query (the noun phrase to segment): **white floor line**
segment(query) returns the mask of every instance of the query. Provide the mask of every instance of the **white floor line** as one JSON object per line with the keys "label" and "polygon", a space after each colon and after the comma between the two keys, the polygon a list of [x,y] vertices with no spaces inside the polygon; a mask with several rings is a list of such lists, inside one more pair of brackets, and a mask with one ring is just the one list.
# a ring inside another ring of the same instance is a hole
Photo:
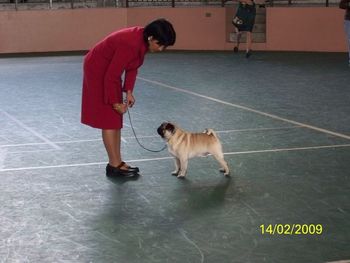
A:
{"label": "white floor line", "polygon": [[330,145],[316,146],[304,147],[286,148],[273,149],[263,150],[248,151],[236,152],[229,152],[223,154],[225,155],[232,155],[251,154],[257,153],[276,152],[294,151],[313,150],[320,149],[335,148],[339,148],[350,147],[350,144],[341,144],[339,145]]}
{"label": "white floor line", "polygon": [[48,144],[44,142],[35,142],[37,143],[32,143],[16,144],[10,144],[0,145],[0,148],[15,147],[31,146],[46,145]]}
{"label": "white floor line", "polygon": [[348,260],[343,260],[337,261],[325,262],[328,263],[350,263],[350,259]]}
{"label": "white floor line", "polygon": [[[275,130],[290,129],[301,128],[301,126],[287,126],[289,127],[284,127],[264,128],[256,128],[242,129],[238,129],[224,130],[216,131],[217,134],[224,133],[244,132],[246,131],[258,131]],[[85,140],[77,140],[57,141],[53,141],[53,143],[58,144],[82,143],[87,142],[93,142],[102,141],[102,139],[87,139]],[[0,145],[0,148],[14,147],[31,146],[44,145],[48,144],[44,142],[39,142],[37,143],[32,143],[16,144],[12,144]],[[138,136],[139,139],[152,138],[159,138],[159,135],[147,135],[143,136]],[[126,144],[128,139],[135,139],[135,137],[133,136],[129,136],[125,137],[122,137],[122,141],[123,139]]]}
{"label": "white floor line", "polygon": [[350,259],[348,260],[344,260],[334,261],[330,261],[324,263],[350,263]]}
{"label": "white floor line", "polygon": [[[107,160],[103,162],[81,163],[73,164],[54,165],[48,166],[38,166],[26,167],[12,168],[0,169],[0,172],[13,171],[30,170],[45,169],[58,168],[75,167],[92,166],[101,165],[105,165],[107,164]],[[159,158],[143,159],[129,160],[124,161],[126,162],[143,162],[161,160],[168,159],[172,159],[172,157],[161,157]]]}
{"label": "white floor line", "polygon": [[[33,146],[43,145],[47,145],[47,143],[43,142],[35,142],[37,143],[32,143],[14,144],[10,144],[0,145],[0,148],[13,147]],[[90,139],[76,140],[58,141],[53,141],[53,143],[58,144],[68,144],[72,143],[89,142],[94,142],[99,141],[103,142],[102,141],[101,137],[100,139]],[[129,137],[124,137],[127,138]]]}
{"label": "white floor line", "polygon": [[268,117],[274,119],[301,126],[310,129],[320,132],[328,134],[350,140],[350,136],[321,128],[314,126],[295,121],[280,117],[279,116],[267,113],[257,110],[244,106],[227,102],[222,100],[217,99],[207,96],[194,92],[180,88],[171,86],[157,81],[150,80],[140,77],[137,78],[146,82],[174,90],[184,93],[185,93],[202,98],[212,101],[220,103],[226,105],[244,110]]}
{"label": "white floor line", "polygon": [[51,146],[57,150],[59,150],[62,148],[57,145],[49,140],[45,137],[34,130],[26,125],[22,122],[17,119],[13,116],[8,113],[7,112],[0,109],[0,112],[13,121],[21,127],[29,132],[43,141],[47,144]]}
{"label": "white floor line", "polygon": [[286,126],[288,127],[283,127],[265,128],[257,128],[239,129],[226,130],[218,131],[214,131],[217,133],[231,133],[238,132],[255,131],[259,131],[276,130],[290,129],[303,128],[300,126]]}
{"label": "white floor line", "polygon": [[15,154],[30,153],[46,152],[58,151],[56,150],[54,150],[50,148],[50,149],[35,150],[31,150],[17,151],[9,151],[6,153],[11,154]]}
{"label": "white floor line", "polygon": [[[305,147],[285,148],[280,148],[264,150],[245,151],[239,152],[229,152],[223,154],[225,155],[234,155],[251,154],[271,152],[297,151],[311,150],[331,148],[341,148],[350,147],[350,144],[343,144],[339,145],[325,145]],[[26,167],[12,168],[8,168],[0,169],[0,172],[2,172],[28,170],[48,169],[55,168],[77,167],[103,165],[106,165],[106,161],[102,162],[83,163],[71,164],[56,165],[46,166],[40,166]],[[125,162],[132,162],[130,163],[139,162],[144,162],[164,160],[173,159],[170,155],[166,157],[162,157],[142,159],[137,159],[125,160]]]}

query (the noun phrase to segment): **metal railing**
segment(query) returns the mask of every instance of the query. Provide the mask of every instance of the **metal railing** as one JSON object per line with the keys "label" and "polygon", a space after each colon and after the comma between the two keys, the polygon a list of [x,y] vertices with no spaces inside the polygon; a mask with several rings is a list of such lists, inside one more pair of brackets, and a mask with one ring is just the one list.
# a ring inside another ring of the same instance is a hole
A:
{"label": "metal railing", "polygon": [[[201,6],[205,5],[216,6],[220,6],[224,7],[226,5],[235,4],[238,0],[164,0],[0,0],[0,10],[16,10],[39,9],[44,9],[87,8],[112,7],[152,7],[169,6],[167,7],[186,6]],[[338,5],[339,0],[266,0],[265,6],[326,6],[326,7]]]}
{"label": "metal railing", "polygon": [[157,6],[169,6],[173,7],[180,6],[189,6],[208,5],[212,5],[216,6],[220,5],[220,6],[224,7],[225,3],[225,0],[157,0],[159,1],[145,0],[142,1],[138,0],[125,0],[125,7],[146,6],[144,5]]}
{"label": "metal railing", "polygon": [[268,5],[271,6],[323,6],[327,7],[334,6],[338,6],[339,2],[338,0],[318,0],[320,1],[314,0],[268,0]]}

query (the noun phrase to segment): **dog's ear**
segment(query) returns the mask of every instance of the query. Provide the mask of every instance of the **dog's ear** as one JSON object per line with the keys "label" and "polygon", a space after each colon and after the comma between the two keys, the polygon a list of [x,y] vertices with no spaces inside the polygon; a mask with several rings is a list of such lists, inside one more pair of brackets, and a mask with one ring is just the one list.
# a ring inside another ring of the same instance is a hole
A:
{"label": "dog's ear", "polygon": [[175,126],[171,123],[167,123],[165,127],[165,129],[172,133],[173,135],[175,132]]}

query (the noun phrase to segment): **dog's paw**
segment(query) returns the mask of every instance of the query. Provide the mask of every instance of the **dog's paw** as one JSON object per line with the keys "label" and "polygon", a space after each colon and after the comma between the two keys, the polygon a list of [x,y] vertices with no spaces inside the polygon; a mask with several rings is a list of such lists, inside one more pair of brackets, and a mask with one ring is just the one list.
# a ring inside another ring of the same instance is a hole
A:
{"label": "dog's paw", "polygon": [[229,176],[230,175],[230,171],[227,171],[223,168],[218,169],[221,171],[219,172],[222,172],[225,176]]}
{"label": "dog's paw", "polygon": [[177,176],[179,173],[179,171],[176,171],[176,170],[172,172],[171,171],[171,175]]}
{"label": "dog's paw", "polygon": [[183,179],[185,178],[185,174],[180,174],[176,176],[178,177],[176,178]]}

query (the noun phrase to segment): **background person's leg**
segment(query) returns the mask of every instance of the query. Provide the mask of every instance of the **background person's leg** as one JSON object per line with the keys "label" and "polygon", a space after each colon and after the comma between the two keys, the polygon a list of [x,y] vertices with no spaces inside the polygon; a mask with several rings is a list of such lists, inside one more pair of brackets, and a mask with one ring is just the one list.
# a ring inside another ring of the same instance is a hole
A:
{"label": "background person's leg", "polygon": [[239,47],[241,36],[242,33],[239,31],[237,27],[235,27],[236,41],[236,46],[234,47],[234,51],[235,53],[239,51]]}
{"label": "background person's leg", "polygon": [[251,52],[252,38],[252,33],[248,31],[246,33],[246,58],[249,58],[251,56]]}

